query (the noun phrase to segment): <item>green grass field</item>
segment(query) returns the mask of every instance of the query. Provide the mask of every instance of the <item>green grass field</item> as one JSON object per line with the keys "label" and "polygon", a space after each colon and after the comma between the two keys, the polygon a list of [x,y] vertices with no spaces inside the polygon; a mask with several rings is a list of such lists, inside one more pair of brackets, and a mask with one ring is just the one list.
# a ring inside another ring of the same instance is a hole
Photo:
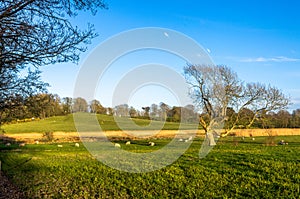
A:
{"label": "green grass field", "polygon": [[[12,124],[7,124],[2,127],[7,134],[12,133],[30,133],[34,132],[38,133],[51,132],[77,132],[73,119],[73,115],[68,115],[66,116],[58,116],[35,121],[28,122],[24,122]],[[142,127],[146,130],[160,129],[167,130],[175,130],[179,128],[179,123],[169,122],[164,123],[159,121],[154,121],[139,119],[123,118],[119,118],[119,125],[116,122],[113,116],[103,115],[97,115],[97,119],[102,129],[107,131],[112,130],[120,130],[120,125],[123,129],[130,130],[135,130],[136,127],[132,125],[133,123],[140,127]],[[189,129],[194,129],[196,125],[188,124],[184,124],[182,128]],[[86,125],[87,131],[92,131],[94,130],[89,124],[87,120]]]}
{"label": "green grass field", "polygon": [[[222,138],[209,154],[203,159],[199,159],[198,154],[202,141],[199,137],[195,140],[187,152],[172,164],[160,170],[148,173],[135,174],[118,171],[110,168],[94,159],[85,149],[82,144],[78,149],[73,143],[62,143],[64,148],[58,148],[56,144],[27,145],[23,148],[17,145],[7,146],[0,144],[0,159],[2,163],[2,169],[21,189],[29,198],[299,198],[300,192],[300,136],[274,137],[276,142],[283,139],[290,145],[266,146],[269,138],[265,137],[258,137],[254,141],[249,138],[243,140],[231,137]],[[121,147],[126,150],[132,151],[138,149],[146,153],[150,149],[142,143],[147,140],[140,140],[131,145],[125,145],[124,141],[120,141]],[[158,149],[170,141],[167,139],[155,140],[157,144],[152,150]]]}

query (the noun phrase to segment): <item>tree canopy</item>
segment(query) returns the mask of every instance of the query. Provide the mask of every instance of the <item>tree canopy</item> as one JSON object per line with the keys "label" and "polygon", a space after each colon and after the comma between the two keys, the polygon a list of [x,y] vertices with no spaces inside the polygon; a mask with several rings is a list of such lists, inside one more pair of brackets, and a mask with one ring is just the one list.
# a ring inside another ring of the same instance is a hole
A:
{"label": "tree canopy", "polygon": [[39,92],[43,92],[48,85],[40,81],[40,73],[38,69],[39,66],[64,62],[78,62],[80,53],[86,51],[86,46],[97,34],[92,25],[88,24],[86,29],[80,29],[71,23],[70,19],[75,17],[81,11],[88,11],[95,15],[99,8],[106,8],[106,4],[101,0],[1,0],[0,3],[0,113],[11,106],[15,106],[23,101],[28,95],[32,95]]}
{"label": "tree canopy", "polygon": [[97,35],[94,31],[93,25],[88,24],[87,30],[81,30],[70,22],[70,18],[75,17],[78,11],[91,11],[92,15],[96,13],[98,8],[107,8],[102,0],[2,0],[0,3],[0,58],[1,67],[14,69],[21,68],[29,64],[37,66],[69,61],[76,62],[79,60],[79,53],[87,49],[81,44],[87,44]]}

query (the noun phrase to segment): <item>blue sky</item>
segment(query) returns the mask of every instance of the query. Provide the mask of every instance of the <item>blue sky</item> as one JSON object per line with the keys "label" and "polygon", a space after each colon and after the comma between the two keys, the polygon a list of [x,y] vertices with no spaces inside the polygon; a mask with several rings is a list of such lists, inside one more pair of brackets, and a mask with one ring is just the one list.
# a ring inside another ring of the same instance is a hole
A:
{"label": "blue sky", "polygon": [[[284,1],[280,0],[274,1],[196,1],[191,0],[183,1],[156,0],[148,1],[135,0],[127,1],[107,0],[109,10],[100,10],[96,16],[91,16],[85,13],[79,14],[75,21],[80,27],[85,27],[88,22],[94,24],[99,36],[93,40],[87,52],[81,55],[81,62],[77,65],[68,63],[42,67],[43,79],[51,85],[49,92],[58,94],[62,97],[73,96],[74,85],[80,66],[87,57],[94,47],[114,35],[134,28],[153,27],[159,27],[171,29],[178,31],[192,38],[205,48],[216,64],[223,64],[232,68],[243,81],[250,82],[260,82],[273,85],[279,88],[285,93],[291,97],[293,104],[290,109],[300,108],[300,18],[299,14],[300,1]],[[150,62],[161,63],[173,66],[176,71],[181,72],[185,62],[175,57],[161,53],[148,51],[140,54],[130,55],[119,60],[108,71],[96,94],[98,100],[105,106],[111,106],[111,102],[113,86],[124,73],[136,65]],[[130,103],[138,108],[152,102],[158,103],[163,100],[172,105],[176,105],[176,100],[171,99],[171,93],[163,95],[158,94],[151,98],[145,96],[147,92],[155,92],[155,87],[149,88],[145,87],[135,94]],[[157,93],[168,93],[160,88],[156,88]]]}

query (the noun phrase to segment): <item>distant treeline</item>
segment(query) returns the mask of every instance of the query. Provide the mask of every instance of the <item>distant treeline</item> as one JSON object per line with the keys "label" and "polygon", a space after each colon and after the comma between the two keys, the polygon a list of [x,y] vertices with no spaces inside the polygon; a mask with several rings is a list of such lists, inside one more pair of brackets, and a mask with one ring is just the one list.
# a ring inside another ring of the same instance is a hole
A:
{"label": "distant treeline", "polygon": [[[54,116],[66,115],[77,112],[87,112],[99,114],[112,115],[120,117],[128,117],[162,121],[177,122],[183,121],[186,122],[196,122],[198,117],[200,114],[205,115],[205,113],[199,113],[192,104],[184,107],[170,106],[162,102],[159,104],[154,104],[144,107],[137,108],[124,104],[113,107],[103,107],[98,100],[93,100],[89,102],[83,98],[72,98],[68,97],[62,98],[55,94],[42,93],[44,94],[38,94],[19,101],[16,98],[15,101],[8,102],[6,106],[0,109],[0,115],[1,123],[9,123],[19,121],[28,121],[33,118],[37,119],[41,119]],[[291,113],[285,110],[281,110],[277,112],[270,112],[266,113],[262,112],[253,123],[252,128],[300,128],[300,108]],[[244,109],[241,115],[240,124],[241,128],[254,113],[248,109]],[[230,122],[234,121],[237,115],[232,108],[228,108],[227,112],[228,118],[225,125],[230,125]]]}

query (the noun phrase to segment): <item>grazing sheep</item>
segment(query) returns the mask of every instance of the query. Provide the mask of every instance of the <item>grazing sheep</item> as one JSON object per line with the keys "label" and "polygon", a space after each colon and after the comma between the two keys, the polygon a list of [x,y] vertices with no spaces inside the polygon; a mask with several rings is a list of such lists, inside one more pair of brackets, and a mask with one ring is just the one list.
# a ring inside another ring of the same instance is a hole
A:
{"label": "grazing sheep", "polygon": [[183,142],[184,141],[181,137],[179,140],[179,142]]}
{"label": "grazing sheep", "polygon": [[288,145],[288,143],[283,140],[282,140],[277,144],[282,145]]}
{"label": "grazing sheep", "polygon": [[130,145],[131,143],[132,142],[128,141],[127,140],[126,145]]}
{"label": "grazing sheep", "polygon": [[118,148],[122,147],[121,146],[119,143],[115,143],[114,146]]}
{"label": "grazing sheep", "polygon": [[148,143],[150,146],[154,146],[156,144],[154,142],[150,142]]}
{"label": "grazing sheep", "polygon": [[80,146],[79,143],[75,143],[75,147],[79,147]]}
{"label": "grazing sheep", "polygon": [[25,143],[20,143],[19,145],[20,147],[24,147],[25,145]]}
{"label": "grazing sheep", "polygon": [[191,135],[188,139],[188,141],[192,141],[193,139],[193,137]]}
{"label": "grazing sheep", "polygon": [[11,143],[6,143],[5,147],[6,146],[11,146]]}
{"label": "grazing sheep", "polygon": [[62,145],[57,145],[57,147],[62,148],[64,146]]}
{"label": "grazing sheep", "polygon": [[252,140],[254,141],[255,139],[253,136]]}
{"label": "grazing sheep", "polygon": [[39,143],[38,139],[36,142],[35,140],[35,144],[39,144]]}

